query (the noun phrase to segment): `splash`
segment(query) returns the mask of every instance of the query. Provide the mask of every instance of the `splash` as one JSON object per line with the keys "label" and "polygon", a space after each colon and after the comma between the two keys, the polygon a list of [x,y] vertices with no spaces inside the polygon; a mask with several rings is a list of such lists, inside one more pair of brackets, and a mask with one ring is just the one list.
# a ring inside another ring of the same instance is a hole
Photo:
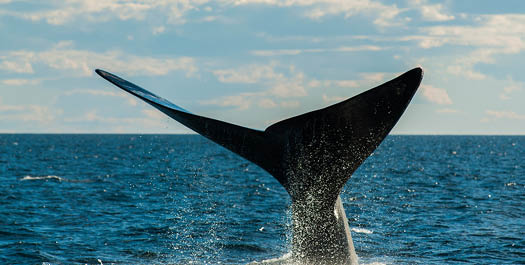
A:
{"label": "splash", "polygon": [[258,262],[251,262],[246,265],[249,265],[265,264],[280,265],[293,265],[298,264],[292,260],[292,254],[290,253],[288,253],[282,256],[283,257],[269,259]]}
{"label": "splash", "polygon": [[363,228],[357,228],[353,227],[355,228],[351,228],[351,231],[358,233],[368,234],[372,234],[373,232],[373,231]]}

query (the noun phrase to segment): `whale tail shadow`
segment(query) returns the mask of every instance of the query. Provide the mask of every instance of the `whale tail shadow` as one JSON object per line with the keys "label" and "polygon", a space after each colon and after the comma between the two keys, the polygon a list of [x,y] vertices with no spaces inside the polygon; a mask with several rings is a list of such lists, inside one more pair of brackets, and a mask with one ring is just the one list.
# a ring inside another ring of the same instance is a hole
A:
{"label": "whale tail shadow", "polygon": [[[200,134],[263,168],[281,183],[292,198],[292,208],[295,204],[294,216],[306,220],[302,229],[294,229],[295,234],[305,234],[303,238],[311,238],[310,241],[300,240],[295,244],[310,248],[312,253],[325,246],[310,247],[324,240],[319,236],[336,228],[322,227],[317,223],[343,222],[334,220],[334,208],[343,187],[353,173],[377,147],[395,125],[407,107],[420,84],[423,74],[422,68],[415,68],[394,79],[351,98],[330,106],[280,121],[270,126],[263,131],[248,128],[193,114],[178,106],[128,81],[105,71],[97,69],[96,73],[113,84],[138,97],[167,115]],[[315,234],[312,229],[321,231]]]}

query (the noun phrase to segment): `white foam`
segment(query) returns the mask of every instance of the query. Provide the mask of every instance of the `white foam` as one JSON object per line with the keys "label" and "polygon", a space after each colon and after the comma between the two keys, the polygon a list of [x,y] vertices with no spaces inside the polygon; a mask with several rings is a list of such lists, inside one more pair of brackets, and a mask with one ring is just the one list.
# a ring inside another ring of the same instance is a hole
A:
{"label": "white foam", "polygon": [[59,181],[62,181],[65,180],[59,177],[54,175],[42,176],[34,176],[36,177],[30,176],[29,175],[24,177],[20,180],[40,180],[51,179],[55,179]]}
{"label": "white foam", "polygon": [[355,228],[351,228],[351,231],[358,233],[371,234],[373,233],[373,231],[363,228],[359,228],[353,227]]}
{"label": "white foam", "polygon": [[294,264],[292,260],[291,259],[291,253],[288,253],[283,256],[278,258],[274,258],[257,262],[251,262],[246,265],[249,265],[263,264],[282,265],[289,265]]}

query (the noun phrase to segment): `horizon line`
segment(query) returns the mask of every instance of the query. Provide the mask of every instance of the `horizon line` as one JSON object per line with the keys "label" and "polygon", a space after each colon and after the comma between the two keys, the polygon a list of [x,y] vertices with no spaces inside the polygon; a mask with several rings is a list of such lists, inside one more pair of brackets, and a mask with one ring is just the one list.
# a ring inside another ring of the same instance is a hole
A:
{"label": "horizon line", "polygon": [[[147,132],[143,133],[139,132],[135,133],[136,132],[1,132],[0,130],[0,135],[200,135],[194,132],[183,133],[179,132],[169,133],[158,132],[158,133]],[[484,134],[480,133],[392,133],[388,136],[525,136],[525,133],[501,133],[497,134],[491,133]]]}

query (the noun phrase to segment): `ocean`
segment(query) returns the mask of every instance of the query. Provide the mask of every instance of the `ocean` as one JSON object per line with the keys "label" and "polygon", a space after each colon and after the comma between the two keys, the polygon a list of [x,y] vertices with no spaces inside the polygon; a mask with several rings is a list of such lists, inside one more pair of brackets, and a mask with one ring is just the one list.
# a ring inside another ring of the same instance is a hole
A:
{"label": "ocean", "polygon": [[[0,142],[0,264],[240,264],[280,257],[288,253],[290,237],[290,199],[283,187],[270,175],[253,164],[198,135],[95,135],[1,134]],[[362,264],[525,264],[525,136],[388,136],[380,146],[351,177],[341,195],[350,225],[357,254]]]}

